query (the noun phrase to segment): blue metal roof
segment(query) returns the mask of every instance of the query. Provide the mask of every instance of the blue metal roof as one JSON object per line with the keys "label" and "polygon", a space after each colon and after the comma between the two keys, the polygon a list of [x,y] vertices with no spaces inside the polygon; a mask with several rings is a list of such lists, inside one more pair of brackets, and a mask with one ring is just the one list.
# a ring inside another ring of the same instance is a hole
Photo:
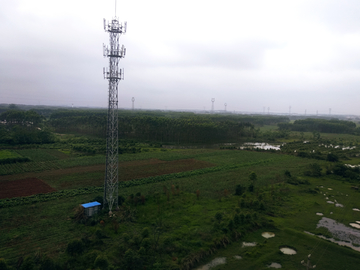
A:
{"label": "blue metal roof", "polygon": [[81,205],[85,208],[88,208],[96,206],[100,206],[102,204],[96,201],[93,202],[91,202],[84,204]]}

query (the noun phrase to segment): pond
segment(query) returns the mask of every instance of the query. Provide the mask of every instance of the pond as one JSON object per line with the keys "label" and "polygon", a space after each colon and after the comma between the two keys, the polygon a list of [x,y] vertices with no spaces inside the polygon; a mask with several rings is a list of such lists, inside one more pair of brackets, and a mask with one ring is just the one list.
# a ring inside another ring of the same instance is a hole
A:
{"label": "pond", "polygon": [[[332,219],[324,217],[322,217],[322,219],[318,221],[317,228],[322,227],[327,228],[334,238],[336,238],[340,240],[336,240],[332,238],[327,238],[321,235],[318,235],[319,238],[325,239],[338,244],[342,246],[347,246],[353,249],[353,250],[360,251],[360,247],[352,245],[360,245],[360,231],[357,229],[352,228],[347,226]],[[352,223],[355,224],[357,223]]]}

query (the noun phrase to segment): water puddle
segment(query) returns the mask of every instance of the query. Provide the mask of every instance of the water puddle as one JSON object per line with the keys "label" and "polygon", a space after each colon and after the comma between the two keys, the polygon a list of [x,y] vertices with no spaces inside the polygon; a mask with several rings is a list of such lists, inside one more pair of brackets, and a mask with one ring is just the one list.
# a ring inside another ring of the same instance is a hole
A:
{"label": "water puddle", "polygon": [[281,264],[273,262],[269,265],[268,264],[268,268],[282,268]]}
{"label": "water puddle", "polygon": [[343,164],[346,166],[351,168],[355,168],[360,167],[360,165],[355,165],[347,164]]}
{"label": "water puddle", "polygon": [[[324,217],[322,217],[322,219],[318,222],[317,227],[317,228],[322,227],[326,227],[333,236],[335,238],[339,239],[339,241],[332,238],[327,238],[323,236],[319,235],[317,236],[323,239],[325,239],[338,244],[342,246],[347,246],[357,251],[360,251],[360,247],[357,247],[352,244],[360,245],[360,231],[356,229],[347,226],[332,219]],[[356,224],[358,223],[354,223],[352,224]]]}
{"label": "water puddle", "polygon": [[354,228],[360,229],[360,224],[356,223],[350,223],[349,225],[353,227]]}
{"label": "water puddle", "polygon": [[243,146],[240,147],[240,149],[250,148],[254,148],[266,150],[275,150],[279,151],[281,146],[282,145],[273,145],[266,143],[255,143],[247,142],[249,143],[244,143]]}
{"label": "water puddle", "polygon": [[298,253],[294,250],[294,249],[286,247],[282,247],[284,248],[280,248],[280,250],[283,254],[290,255],[294,255]]}
{"label": "water puddle", "polygon": [[210,269],[222,264],[226,264],[226,258],[224,257],[219,257],[221,258],[216,258],[209,263],[200,267],[201,268],[197,268],[197,270],[210,270]]}
{"label": "water puddle", "polygon": [[327,201],[327,203],[332,204],[333,204],[335,203],[331,201]]}
{"label": "water puddle", "polygon": [[262,235],[264,238],[271,238],[275,236],[275,233],[271,232],[263,232]]}
{"label": "water puddle", "polygon": [[323,213],[316,213],[316,215],[321,216],[323,216]]}
{"label": "water puddle", "polygon": [[242,245],[242,247],[252,247],[256,246],[257,243],[255,242],[243,242]]}
{"label": "water puddle", "polygon": [[343,207],[343,205],[339,203],[336,203],[335,206],[338,207]]}

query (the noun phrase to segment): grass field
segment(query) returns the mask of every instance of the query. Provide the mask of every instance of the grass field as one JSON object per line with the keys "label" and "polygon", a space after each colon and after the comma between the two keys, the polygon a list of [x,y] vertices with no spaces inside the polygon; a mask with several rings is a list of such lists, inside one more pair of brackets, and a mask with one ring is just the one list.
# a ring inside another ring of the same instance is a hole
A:
{"label": "grass field", "polygon": [[[155,178],[151,183],[119,189],[119,194],[126,199],[126,206],[116,213],[117,217],[112,219],[105,215],[95,217],[92,225],[85,225],[74,222],[74,209],[77,205],[91,201],[103,193],[98,191],[90,194],[56,198],[51,200],[0,209],[0,258],[5,258],[9,265],[15,266],[19,258],[41,254],[49,256],[60,264],[71,264],[73,269],[92,269],[95,258],[85,260],[93,253],[105,255],[114,267],[126,262],[125,254],[129,248],[137,254],[142,246],[139,236],[144,228],[149,228],[153,248],[143,255],[144,261],[152,266],[148,269],[192,269],[217,257],[226,257],[228,262],[213,269],[266,269],[271,262],[278,262],[286,269],[304,269],[300,262],[312,253],[313,262],[321,269],[355,269],[360,261],[360,253],[323,240],[303,232],[328,233],[322,229],[316,229],[316,224],[322,218],[315,213],[319,212],[345,224],[360,219],[360,213],[352,211],[353,207],[360,208],[360,193],[350,187],[354,184],[326,177],[316,178],[304,177],[303,172],[314,160],[276,153],[233,150],[186,149],[120,155],[120,176],[125,180]],[[104,169],[104,160],[102,156],[62,158],[58,156],[54,160],[42,161],[40,156],[27,171],[25,164],[13,164],[21,172],[1,176],[0,181],[13,181],[29,176],[37,177],[57,190],[64,190],[103,185]],[[66,253],[67,244],[74,239],[84,239],[85,254],[74,258]],[[245,192],[243,196],[234,196],[236,185],[250,186],[249,175],[256,171],[255,192]],[[284,177],[285,169],[302,181],[307,180],[309,184],[289,185]],[[229,224],[236,214],[245,216],[247,221],[230,230]],[[297,254],[292,256],[280,254],[279,247],[285,245],[296,248]],[[267,240],[261,237],[262,231],[273,231],[277,236]],[[241,248],[241,241],[258,242],[256,247]],[[340,208],[326,202],[326,197],[335,199],[345,207]],[[194,171],[179,178],[176,172]],[[134,214],[133,219],[125,215],[125,210]],[[144,198],[145,205],[140,204],[140,193]],[[315,161],[322,166],[326,166],[326,161]],[[234,259],[234,255],[242,256],[242,260]],[[131,238],[129,243],[125,236],[125,232]],[[166,178],[155,177],[162,173]],[[258,207],[259,202],[263,203],[263,208]],[[34,152],[33,158],[40,154]],[[47,153],[54,156],[53,151]],[[156,262],[162,262],[155,267]]]}
{"label": "grass field", "polygon": [[0,150],[0,161],[1,159],[16,158],[20,157],[22,156],[13,151],[9,150]]}

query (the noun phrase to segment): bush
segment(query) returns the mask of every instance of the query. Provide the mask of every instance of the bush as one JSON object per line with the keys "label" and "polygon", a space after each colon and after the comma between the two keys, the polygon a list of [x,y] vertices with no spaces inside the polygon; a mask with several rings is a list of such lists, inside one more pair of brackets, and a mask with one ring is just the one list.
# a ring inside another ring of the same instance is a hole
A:
{"label": "bush", "polygon": [[237,184],[235,191],[235,195],[240,196],[245,192],[245,187],[243,187],[243,186],[239,184],[238,186]]}
{"label": "bush", "polygon": [[326,160],[332,162],[338,162],[339,159],[338,156],[332,153],[329,153],[327,156]]}
{"label": "bush", "polygon": [[75,255],[79,255],[84,251],[84,247],[82,242],[79,240],[72,240],[68,245],[66,251],[69,255],[73,256]]}
{"label": "bush", "polygon": [[48,257],[46,257],[42,260],[39,270],[54,270],[56,269],[54,261],[50,258]]}
{"label": "bush", "polygon": [[102,270],[108,269],[109,265],[109,263],[107,259],[104,255],[100,255],[95,259],[94,266],[96,268],[100,268]]}
{"label": "bush", "polygon": [[33,270],[34,268],[34,261],[32,257],[28,256],[29,257],[26,257],[21,265],[20,269],[23,270]]}
{"label": "bush", "polygon": [[0,270],[7,270],[8,268],[7,264],[6,263],[5,259],[1,258],[0,259]]}

